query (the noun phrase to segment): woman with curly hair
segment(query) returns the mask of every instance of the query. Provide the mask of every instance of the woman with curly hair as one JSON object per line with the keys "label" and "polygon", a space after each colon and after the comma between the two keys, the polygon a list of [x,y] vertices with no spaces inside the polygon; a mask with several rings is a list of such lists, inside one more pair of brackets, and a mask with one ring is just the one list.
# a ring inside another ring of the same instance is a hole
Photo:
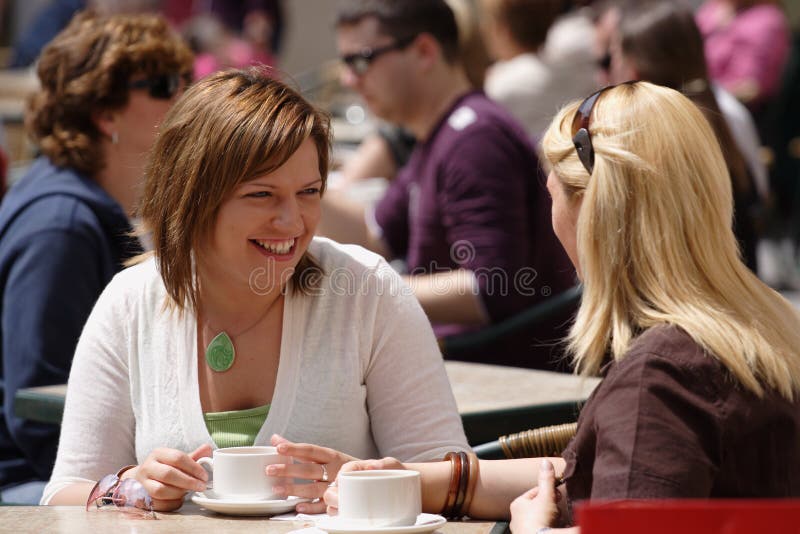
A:
{"label": "woman with curly hair", "polygon": [[[161,119],[183,89],[185,78],[191,74],[192,53],[162,18],[150,15],[102,16],[82,12],[44,49],[37,67],[41,88],[30,100],[26,118],[27,126],[42,154],[16,186],[9,191],[0,209],[0,354],[2,358],[3,410],[0,419],[0,488],[22,490],[27,482],[48,480],[54,462],[59,431],[58,426],[30,422],[14,417],[15,395],[19,388],[65,383],[79,334],[99,294],[125,261],[142,250],[138,242],[130,236],[129,218],[137,201],[146,157]],[[0,493],[3,501],[38,501],[36,494],[24,496],[13,491]]]}

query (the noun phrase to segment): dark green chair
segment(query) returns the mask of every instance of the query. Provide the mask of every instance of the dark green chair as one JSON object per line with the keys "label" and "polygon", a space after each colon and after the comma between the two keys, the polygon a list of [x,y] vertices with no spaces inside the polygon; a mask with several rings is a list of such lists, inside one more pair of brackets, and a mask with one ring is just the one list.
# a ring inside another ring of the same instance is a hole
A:
{"label": "dark green chair", "polygon": [[582,293],[582,285],[577,285],[499,323],[488,326],[478,331],[440,338],[439,345],[442,352],[446,357],[457,359],[459,354],[468,351],[489,347],[506,337],[516,334],[523,330],[528,330],[538,323],[548,320],[571,308],[575,308],[580,300]]}

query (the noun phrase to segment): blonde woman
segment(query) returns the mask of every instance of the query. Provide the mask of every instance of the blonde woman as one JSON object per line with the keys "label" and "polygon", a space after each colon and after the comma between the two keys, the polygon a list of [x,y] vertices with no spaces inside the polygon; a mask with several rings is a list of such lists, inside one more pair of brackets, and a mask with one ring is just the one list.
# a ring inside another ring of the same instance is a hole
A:
{"label": "blonde woman", "polygon": [[[567,342],[579,373],[605,377],[581,412],[577,433],[561,458],[490,461],[454,470],[446,463],[412,465],[423,472],[424,508],[486,518],[507,517],[510,505],[513,533],[541,532],[567,516],[556,505],[583,499],[765,497],[800,496],[800,355],[800,318],[790,304],[756,278],[742,263],[731,228],[732,194],[725,163],[710,126],[693,103],[676,91],[639,81],[597,92],[579,105],[569,105],[557,115],[542,143],[552,170],[547,180],[553,203],[553,227],[584,283],[583,301]],[[460,509],[455,509],[445,498],[465,468],[470,478]],[[397,464],[391,459],[349,465],[345,469]],[[338,496],[329,489],[325,500],[335,508]],[[556,478],[564,479],[566,486],[554,492]],[[527,487],[538,486],[516,498]]]}

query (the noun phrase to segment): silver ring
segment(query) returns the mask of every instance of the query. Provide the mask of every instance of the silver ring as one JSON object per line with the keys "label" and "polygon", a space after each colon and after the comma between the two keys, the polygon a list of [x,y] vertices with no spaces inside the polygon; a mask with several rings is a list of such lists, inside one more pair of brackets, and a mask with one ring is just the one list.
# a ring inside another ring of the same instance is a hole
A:
{"label": "silver ring", "polygon": [[326,468],[325,464],[318,464],[321,466],[322,470],[322,476],[319,480],[323,482],[327,482],[329,481],[327,468]]}

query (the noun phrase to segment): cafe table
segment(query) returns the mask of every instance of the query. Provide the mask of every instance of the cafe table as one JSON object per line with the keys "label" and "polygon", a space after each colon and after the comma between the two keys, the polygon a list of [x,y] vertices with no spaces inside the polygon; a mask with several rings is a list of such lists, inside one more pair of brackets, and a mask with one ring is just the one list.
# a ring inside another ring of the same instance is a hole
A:
{"label": "cafe table", "polygon": [[[88,511],[80,506],[0,506],[0,532],[45,532],[55,534],[62,533],[93,532],[121,534],[166,533],[189,533],[212,532],[216,534],[245,534],[249,533],[272,534],[283,534],[302,529],[313,523],[301,521],[279,521],[261,517],[222,516],[208,511],[192,503],[186,503],[178,513],[158,513],[155,520],[129,518],[120,512],[110,508]],[[507,529],[507,522],[468,521],[464,522],[449,522],[434,532],[441,534],[503,534]]]}
{"label": "cafe table", "polygon": [[[600,380],[595,378],[583,378],[568,374],[468,362],[446,361],[445,366],[470,445],[476,445],[494,440],[501,435],[547,425],[575,421],[580,405],[589,395]],[[66,388],[65,384],[19,390],[16,396],[15,412],[18,417],[41,422],[60,423],[62,415]]]}

